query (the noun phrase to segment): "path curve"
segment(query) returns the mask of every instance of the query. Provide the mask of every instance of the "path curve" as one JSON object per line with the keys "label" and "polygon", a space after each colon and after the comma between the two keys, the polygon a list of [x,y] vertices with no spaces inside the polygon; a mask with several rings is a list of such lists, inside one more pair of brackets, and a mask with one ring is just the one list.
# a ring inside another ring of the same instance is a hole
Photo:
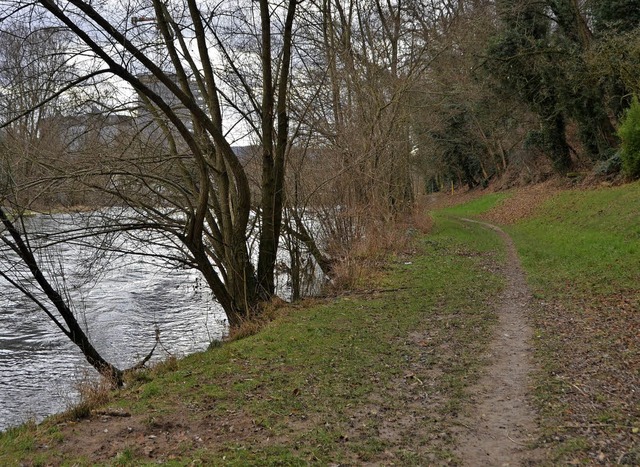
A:
{"label": "path curve", "polygon": [[531,338],[533,332],[526,319],[531,297],[513,240],[501,229],[493,224],[462,218],[464,222],[476,223],[495,231],[505,242],[507,257],[502,271],[507,282],[496,311],[499,319],[493,340],[488,351],[488,365],[477,384],[470,388],[472,400],[468,415],[459,417],[458,444],[458,454],[466,466],[504,466],[535,465],[539,459],[540,453],[528,447],[537,436],[536,412],[527,401],[528,389],[530,385],[529,376],[533,370]]}

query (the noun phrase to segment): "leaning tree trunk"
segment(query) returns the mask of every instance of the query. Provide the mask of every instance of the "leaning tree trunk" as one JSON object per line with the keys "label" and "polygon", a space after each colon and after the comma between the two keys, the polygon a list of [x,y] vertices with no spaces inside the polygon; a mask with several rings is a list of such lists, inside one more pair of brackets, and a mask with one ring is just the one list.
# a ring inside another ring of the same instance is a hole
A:
{"label": "leaning tree trunk", "polygon": [[[45,305],[23,287],[15,284],[18,288],[29,296],[49,317],[61,330],[81,351],[89,363],[101,374],[106,377],[117,386],[121,386],[123,382],[123,372],[103,358],[93,346],[85,333],[82,329],[68,305],[58,291],[54,289],[42,272],[34,255],[18,230],[0,206],[0,220],[11,236],[13,243],[4,237],[0,237],[19,257],[28,268],[32,275],[47,297],[55,307],[66,325],[66,328]],[[14,282],[4,274],[0,273],[7,280]]]}

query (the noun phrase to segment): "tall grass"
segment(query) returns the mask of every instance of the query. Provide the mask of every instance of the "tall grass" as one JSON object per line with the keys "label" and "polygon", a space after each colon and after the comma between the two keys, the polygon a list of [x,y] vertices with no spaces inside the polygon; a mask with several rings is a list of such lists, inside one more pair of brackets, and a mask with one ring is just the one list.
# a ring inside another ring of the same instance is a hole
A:
{"label": "tall grass", "polygon": [[394,220],[368,222],[365,227],[363,235],[349,245],[349,248],[342,251],[333,251],[336,261],[333,267],[330,289],[335,292],[355,289],[365,287],[376,280],[379,272],[392,257],[413,252],[412,243],[417,236],[427,234],[433,227],[433,220],[429,214],[422,209],[416,209]]}

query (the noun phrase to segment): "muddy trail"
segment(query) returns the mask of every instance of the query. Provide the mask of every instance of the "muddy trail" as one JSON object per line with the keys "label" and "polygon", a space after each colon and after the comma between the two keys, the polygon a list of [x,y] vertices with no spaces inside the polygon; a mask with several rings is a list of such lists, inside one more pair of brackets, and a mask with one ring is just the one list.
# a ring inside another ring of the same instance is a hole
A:
{"label": "muddy trail", "polygon": [[531,338],[532,330],[527,321],[528,309],[531,298],[515,247],[510,237],[498,227],[490,224],[468,219],[462,221],[477,223],[496,232],[505,244],[507,257],[503,272],[506,284],[497,308],[498,322],[493,340],[488,350],[488,365],[477,384],[470,388],[472,402],[467,413],[458,420],[458,453],[464,465],[507,466],[536,465],[542,457],[542,453],[530,448],[537,435],[536,413],[527,400],[529,384],[529,376],[533,370]]}

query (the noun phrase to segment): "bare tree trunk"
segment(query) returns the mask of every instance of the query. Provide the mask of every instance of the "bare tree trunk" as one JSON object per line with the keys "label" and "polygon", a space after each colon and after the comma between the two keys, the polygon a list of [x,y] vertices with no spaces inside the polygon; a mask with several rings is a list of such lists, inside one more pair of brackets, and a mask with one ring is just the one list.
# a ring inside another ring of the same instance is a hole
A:
{"label": "bare tree trunk", "polygon": [[[29,269],[33,277],[47,297],[55,307],[65,323],[66,327],[59,321],[47,307],[32,295],[30,296],[71,341],[79,348],[89,363],[101,374],[106,377],[117,386],[121,386],[123,382],[123,372],[113,365],[105,360],[93,346],[77,321],[73,313],[59,292],[54,289],[42,272],[31,250],[22,237],[19,231],[8,217],[4,210],[0,207],[0,220],[9,233],[13,241],[0,237],[20,258]],[[13,282],[9,278],[3,275],[8,281]]]}
{"label": "bare tree trunk", "polygon": [[[185,183],[190,189],[180,191],[181,198],[171,203],[175,206],[184,206],[185,225],[182,232],[173,231],[193,257],[193,262],[204,275],[212,291],[227,313],[232,325],[255,312],[259,301],[270,298],[275,291],[274,270],[282,220],[285,156],[288,143],[288,118],[287,114],[293,26],[297,0],[290,0],[282,35],[283,41],[276,80],[272,75],[274,60],[271,41],[272,30],[271,19],[273,5],[266,0],[260,1],[263,102],[261,109],[254,106],[254,111],[260,111],[262,120],[260,135],[263,148],[263,176],[259,220],[260,232],[257,275],[251,262],[247,241],[247,231],[251,208],[251,196],[247,174],[224,134],[221,106],[206,34],[211,32],[221,48],[224,47],[211,24],[212,18],[202,12],[202,6],[194,0],[186,0],[184,16],[176,20],[172,15],[179,14],[158,0],[152,2],[160,38],[175,72],[171,73],[164,70],[147,54],[133,43],[127,35],[116,27],[88,1],[70,0],[70,4],[92,21],[111,43],[121,48],[143,67],[147,73],[170,93],[190,115],[193,132],[162,96],[148,85],[96,42],[69,13],[50,0],[38,1],[94,51],[113,73],[128,82],[157,109],[179,134],[188,148],[190,169],[185,171]],[[193,24],[199,57],[193,57],[179,22],[188,20]],[[227,55],[230,66],[241,82],[249,99],[255,102],[252,89]],[[205,103],[206,109],[192,90],[191,75]],[[137,205],[135,198],[127,198],[128,204]],[[146,184],[144,173],[136,175]],[[146,204],[145,209],[153,211],[154,205]]]}
{"label": "bare tree trunk", "polygon": [[[258,267],[258,283],[260,295],[266,300],[275,293],[275,268],[283,214],[285,158],[287,150],[288,136],[288,116],[287,107],[293,24],[297,0],[289,0],[283,38],[284,43],[277,85],[277,102],[275,102],[276,88],[272,75],[271,34],[269,4],[268,0],[260,0],[262,36],[263,95],[262,118],[262,189],[261,212],[262,229],[260,236]],[[277,115],[277,129],[275,128],[274,109],[275,104]]]}

